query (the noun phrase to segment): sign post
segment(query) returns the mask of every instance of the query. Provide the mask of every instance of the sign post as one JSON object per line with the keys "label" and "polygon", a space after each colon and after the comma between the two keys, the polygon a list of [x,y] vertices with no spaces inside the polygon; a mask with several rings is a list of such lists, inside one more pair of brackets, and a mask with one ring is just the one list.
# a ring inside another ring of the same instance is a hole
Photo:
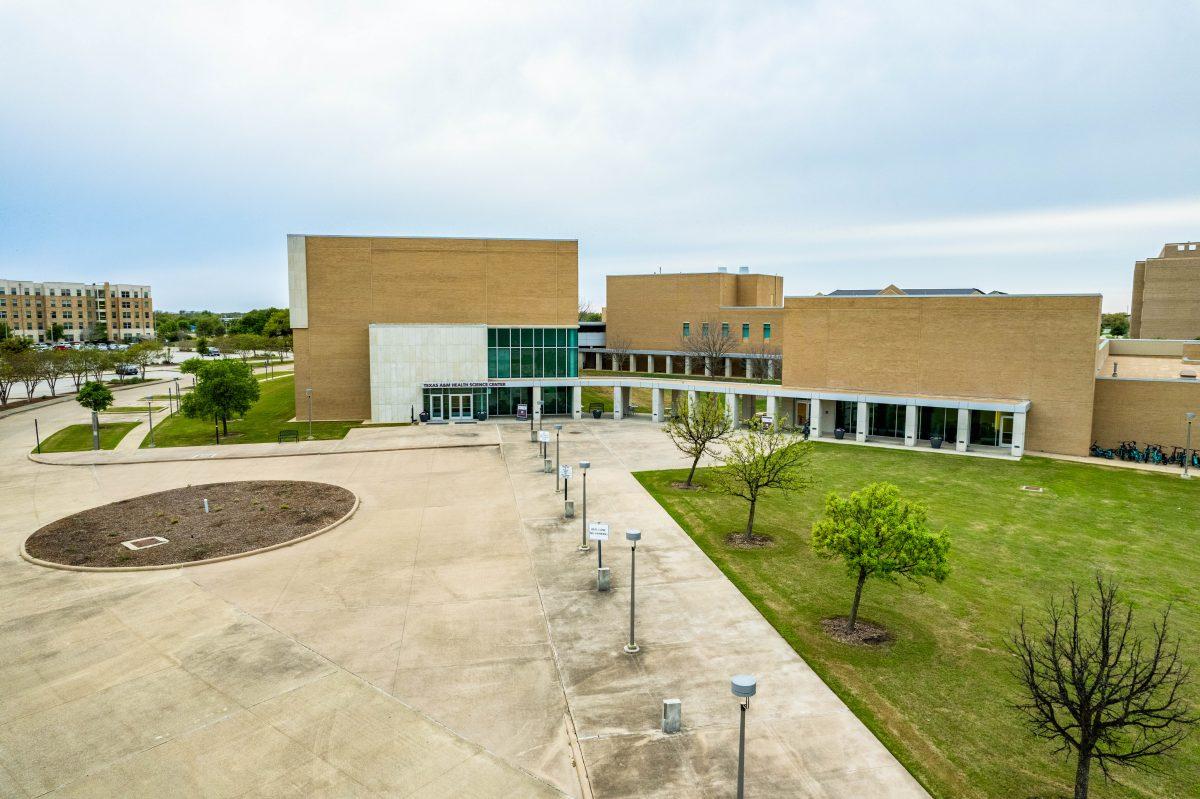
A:
{"label": "sign post", "polygon": [[569,499],[568,481],[573,476],[573,470],[571,466],[566,464],[559,465],[558,473],[563,482],[564,502]]}
{"label": "sign post", "polygon": [[597,590],[603,592],[610,590],[611,586],[611,571],[603,566],[602,555],[602,544],[609,538],[609,524],[601,522],[592,522],[588,527],[588,538],[597,542],[598,561],[597,578]]}

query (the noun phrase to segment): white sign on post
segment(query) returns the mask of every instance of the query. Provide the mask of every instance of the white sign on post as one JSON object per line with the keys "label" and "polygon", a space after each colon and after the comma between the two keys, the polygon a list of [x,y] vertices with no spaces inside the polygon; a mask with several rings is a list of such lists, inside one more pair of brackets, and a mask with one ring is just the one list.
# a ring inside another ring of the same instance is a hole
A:
{"label": "white sign on post", "polygon": [[550,431],[542,430],[538,432],[538,441],[541,442],[547,442],[547,443],[551,440]]}
{"label": "white sign on post", "polygon": [[609,524],[601,522],[591,522],[588,526],[588,536],[589,540],[598,541],[607,541],[609,538]]}
{"label": "white sign on post", "polygon": [[571,478],[573,473],[571,465],[564,465],[559,466],[559,476],[565,479]]}

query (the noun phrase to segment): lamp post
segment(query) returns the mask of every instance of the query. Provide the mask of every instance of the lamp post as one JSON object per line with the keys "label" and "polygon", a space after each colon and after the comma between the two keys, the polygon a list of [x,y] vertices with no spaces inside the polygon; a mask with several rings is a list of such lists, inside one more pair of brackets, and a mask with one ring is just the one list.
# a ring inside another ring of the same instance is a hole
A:
{"label": "lamp post", "polygon": [[630,542],[631,550],[630,595],[629,640],[624,647],[625,652],[631,654],[637,653],[640,648],[636,642],[635,629],[635,598],[636,576],[636,546],[641,537],[641,532],[636,529],[629,529],[626,533],[626,539]]}
{"label": "lamp post", "polygon": [[734,696],[739,699],[740,713],[740,724],[737,781],[737,799],[744,799],[744,770],[746,713],[749,706],[750,699],[756,692],[756,678],[750,675],[735,675],[731,681],[731,690]]}
{"label": "lamp post", "polygon": [[148,395],[146,398],[148,415],[149,429],[149,439],[148,448],[155,448],[156,446],[154,439],[154,429],[152,405],[153,397]]}
{"label": "lamp post", "polygon": [[307,440],[313,440],[312,425],[312,403],[313,389],[310,387],[305,389],[308,405],[308,431]]}
{"label": "lamp post", "polygon": [[175,412],[177,413],[181,411],[181,397],[180,380],[179,376],[174,378],[175,388]]}
{"label": "lamp post", "polygon": [[1186,442],[1184,453],[1184,463],[1181,475],[1182,479],[1190,479],[1191,477],[1189,469],[1191,457],[1191,438],[1192,424],[1196,416],[1196,412],[1186,412],[1185,417],[1187,425]]}
{"label": "lamp post", "polygon": [[561,424],[554,424],[555,435],[556,453],[555,457],[556,493],[560,492],[560,478],[559,474],[560,458],[560,435],[563,425]]}
{"label": "lamp post", "polygon": [[587,500],[586,485],[587,473],[590,466],[590,461],[580,461],[579,465],[582,472],[582,536],[581,543],[578,549],[585,552],[589,550],[587,522]]}

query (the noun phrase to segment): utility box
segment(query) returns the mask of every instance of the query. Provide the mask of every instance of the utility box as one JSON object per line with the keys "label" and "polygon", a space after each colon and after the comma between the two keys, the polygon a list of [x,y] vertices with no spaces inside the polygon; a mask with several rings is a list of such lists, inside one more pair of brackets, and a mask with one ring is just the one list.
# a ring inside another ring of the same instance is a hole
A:
{"label": "utility box", "polygon": [[678,699],[663,699],[662,722],[662,732],[667,734],[678,733],[681,728],[681,701]]}
{"label": "utility box", "polygon": [[564,518],[575,518],[575,500],[564,500]]}

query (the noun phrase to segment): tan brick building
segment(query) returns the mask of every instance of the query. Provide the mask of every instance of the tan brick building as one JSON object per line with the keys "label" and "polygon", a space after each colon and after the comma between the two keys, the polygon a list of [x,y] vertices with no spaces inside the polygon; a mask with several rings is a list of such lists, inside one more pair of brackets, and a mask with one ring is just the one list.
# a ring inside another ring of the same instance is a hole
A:
{"label": "tan brick building", "polygon": [[[620,362],[622,349],[631,356],[627,366],[630,371],[726,375],[742,377],[755,372],[754,361],[767,364],[775,377],[782,331],[783,281],[781,276],[721,270],[701,273],[667,273],[607,276],[606,352],[592,354],[588,368],[612,367],[614,352]],[[718,358],[719,363],[706,363],[698,354],[696,341],[707,333],[711,336],[727,335],[732,348],[727,358]],[[765,366],[757,372],[766,375]]]}
{"label": "tan brick building", "polygon": [[1130,327],[1130,339],[1200,339],[1200,244],[1193,242],[1164,244],[1159,256],[1136,262],[1134,269]]}
{"label": "tan brick building", "polygon": [[[469,418],[479,411],[510,412],[519,401],[530,402],[529,390],[492,390],[485,385],[489,378],[577,375],[578,243],[572,240],[534,240],[316,236],[288,236],[290,303],[295,352],[297,409],[306,409],[306,389],[312,389],[313,418],[406,421],[424,408],[438,418]],[[549,413],[570,400],[553,393],[546,398]],[[427,387],[426,382],[457,383],[453,390]]]}
{"label": "tan brick building", "polygon": [[61,327],[61,341],[70,342],[86,341],[99,337],[100,325],[104,325],[109,340],[126,341],[153,338],[155,334],[151,288],[147,285],[108,283],[93,283],[37,282],[0,280],[0,323],[7,325],[11,334],[44,343],[52,342],[55,324]]}

